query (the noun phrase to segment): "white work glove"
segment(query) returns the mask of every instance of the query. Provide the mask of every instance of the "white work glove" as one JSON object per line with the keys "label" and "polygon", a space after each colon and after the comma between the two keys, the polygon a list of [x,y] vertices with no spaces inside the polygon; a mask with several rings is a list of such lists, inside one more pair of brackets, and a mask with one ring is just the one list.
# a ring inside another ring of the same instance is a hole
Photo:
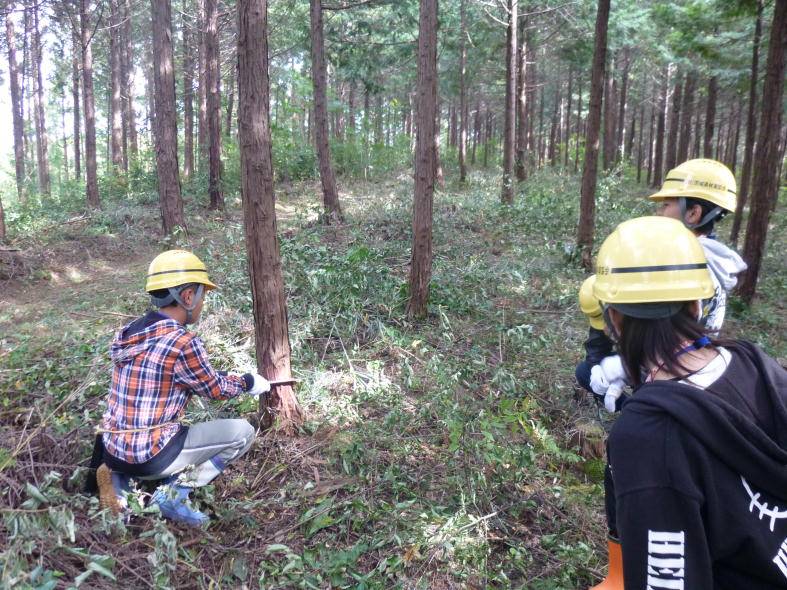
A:
{"label": "white work glove", "polygon": [[614,413],[616,410],[617,401],[623,393],[623,388],[625,384],[621,384],[621,382],[617,381],[610,385],[604,397],[604,408],[610,413]]}
{"label": "white work glove", "polygon": [[590,383],[592,389],[595,394],[604,397],[604,405],[608,412],[613,413],[616,411],[616,404],[618,399],[622,394],[624,389],[627,385],[626,377],[626,373],[619,355],[614,355],[603,359],[600,364],[592,367]]}
{"label": "white work glove", "polygon": [[260,375],[252,372],[253,382],[252,387],[246,393],[252,396],[259,396],[270,391],[271,387],[270,382]]}

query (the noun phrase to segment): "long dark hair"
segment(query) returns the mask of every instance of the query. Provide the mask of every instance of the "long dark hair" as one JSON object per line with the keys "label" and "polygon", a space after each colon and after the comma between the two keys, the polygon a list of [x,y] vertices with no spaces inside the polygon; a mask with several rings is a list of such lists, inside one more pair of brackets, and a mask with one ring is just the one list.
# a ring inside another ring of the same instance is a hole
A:
{"label": "long dark hair", "polygon": [[691,302],[687,302],[679,312],[667,318],[655,319],[642,319],[624,315],[618,346],[625,367],[634,387],[643,383],[642,368],[649,366],[659,366],[665,371],[674,375],[687,374],[691,372],[675,354],[686,340],[693,342],[705,335],[705,329],[696,319]]}

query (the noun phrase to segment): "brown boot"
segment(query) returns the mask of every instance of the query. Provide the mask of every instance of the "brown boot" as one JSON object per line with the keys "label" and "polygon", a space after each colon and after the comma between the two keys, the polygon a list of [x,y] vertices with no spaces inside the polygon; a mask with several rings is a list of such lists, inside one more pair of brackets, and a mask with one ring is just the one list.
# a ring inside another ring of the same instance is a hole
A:
{"label": "brown boot", "polygon": [[128,479],[118,473],[113,473],[106,464],[102,463],[97,470],[96,474],[96,478],[99,491],[99,500],[101,508],[110,510],[113,514],[118,515],[122,513],[128,505],[125,498],[122,480]]}
{"label": "brown boot", "polygon": [[602,582],[593,587],[589,590],[624,590],[623,568],[622,559],[622,552],[620,542],[616,539],[608,538],[608,572],[607,576]]}

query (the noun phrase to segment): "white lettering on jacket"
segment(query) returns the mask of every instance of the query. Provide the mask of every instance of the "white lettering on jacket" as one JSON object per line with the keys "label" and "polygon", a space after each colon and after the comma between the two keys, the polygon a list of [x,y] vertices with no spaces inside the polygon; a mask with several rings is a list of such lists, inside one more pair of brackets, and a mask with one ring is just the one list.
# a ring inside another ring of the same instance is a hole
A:
{"label": "white lettering on jacket", "polygon": [[685,564],[684,556],[685,552],[685,535],[683,531],[677,532],[655,531],[648,530],[647,590],[659,589],[684,590]]}
{"label": "white lettering on jacket", "polygon": [[767,502],[762,503],[759,501],[761,493],[753,491],[745,478],[741,476],[742,483],[750,499],[749,509],[752,514],[755,510],[759,511],[759,519],[762,520],[764,516],[770,517],[770,531],[774,532],[775,520],[787,518],[787,510],[779,510],[778,506],[774,506],[773,508],[769,508]]}
{"label": "white lettering on jacket", "polygon": [[779,550],[776,556],[772,560],[777,566],[785,577],[787,579],[787,539],[785,539],[781,545]]}

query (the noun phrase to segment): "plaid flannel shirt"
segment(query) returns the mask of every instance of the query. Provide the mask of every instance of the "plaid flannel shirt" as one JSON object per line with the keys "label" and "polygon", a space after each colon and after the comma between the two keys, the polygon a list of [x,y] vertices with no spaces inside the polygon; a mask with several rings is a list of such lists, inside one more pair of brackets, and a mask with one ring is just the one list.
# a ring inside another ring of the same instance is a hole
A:
{"label": "plaid flannel shirt", "polygon": [[214,399],[227,399],[237,396],[245,390],[244,378],[233,375],[220,375],[210,365],[202,341],[175,320],[167,318],[153,323],[140,332],[128,334],[131,323],[118,333],[110,348],[114,367],[112,381],[101,428],[111,431],[144,429],[140,432],[114,433],[105,431],[103,438],[105,450],[114,456],[128,463],[143,463],[155,456],[177,433],[181,427],[178,423],[192,394]]}

